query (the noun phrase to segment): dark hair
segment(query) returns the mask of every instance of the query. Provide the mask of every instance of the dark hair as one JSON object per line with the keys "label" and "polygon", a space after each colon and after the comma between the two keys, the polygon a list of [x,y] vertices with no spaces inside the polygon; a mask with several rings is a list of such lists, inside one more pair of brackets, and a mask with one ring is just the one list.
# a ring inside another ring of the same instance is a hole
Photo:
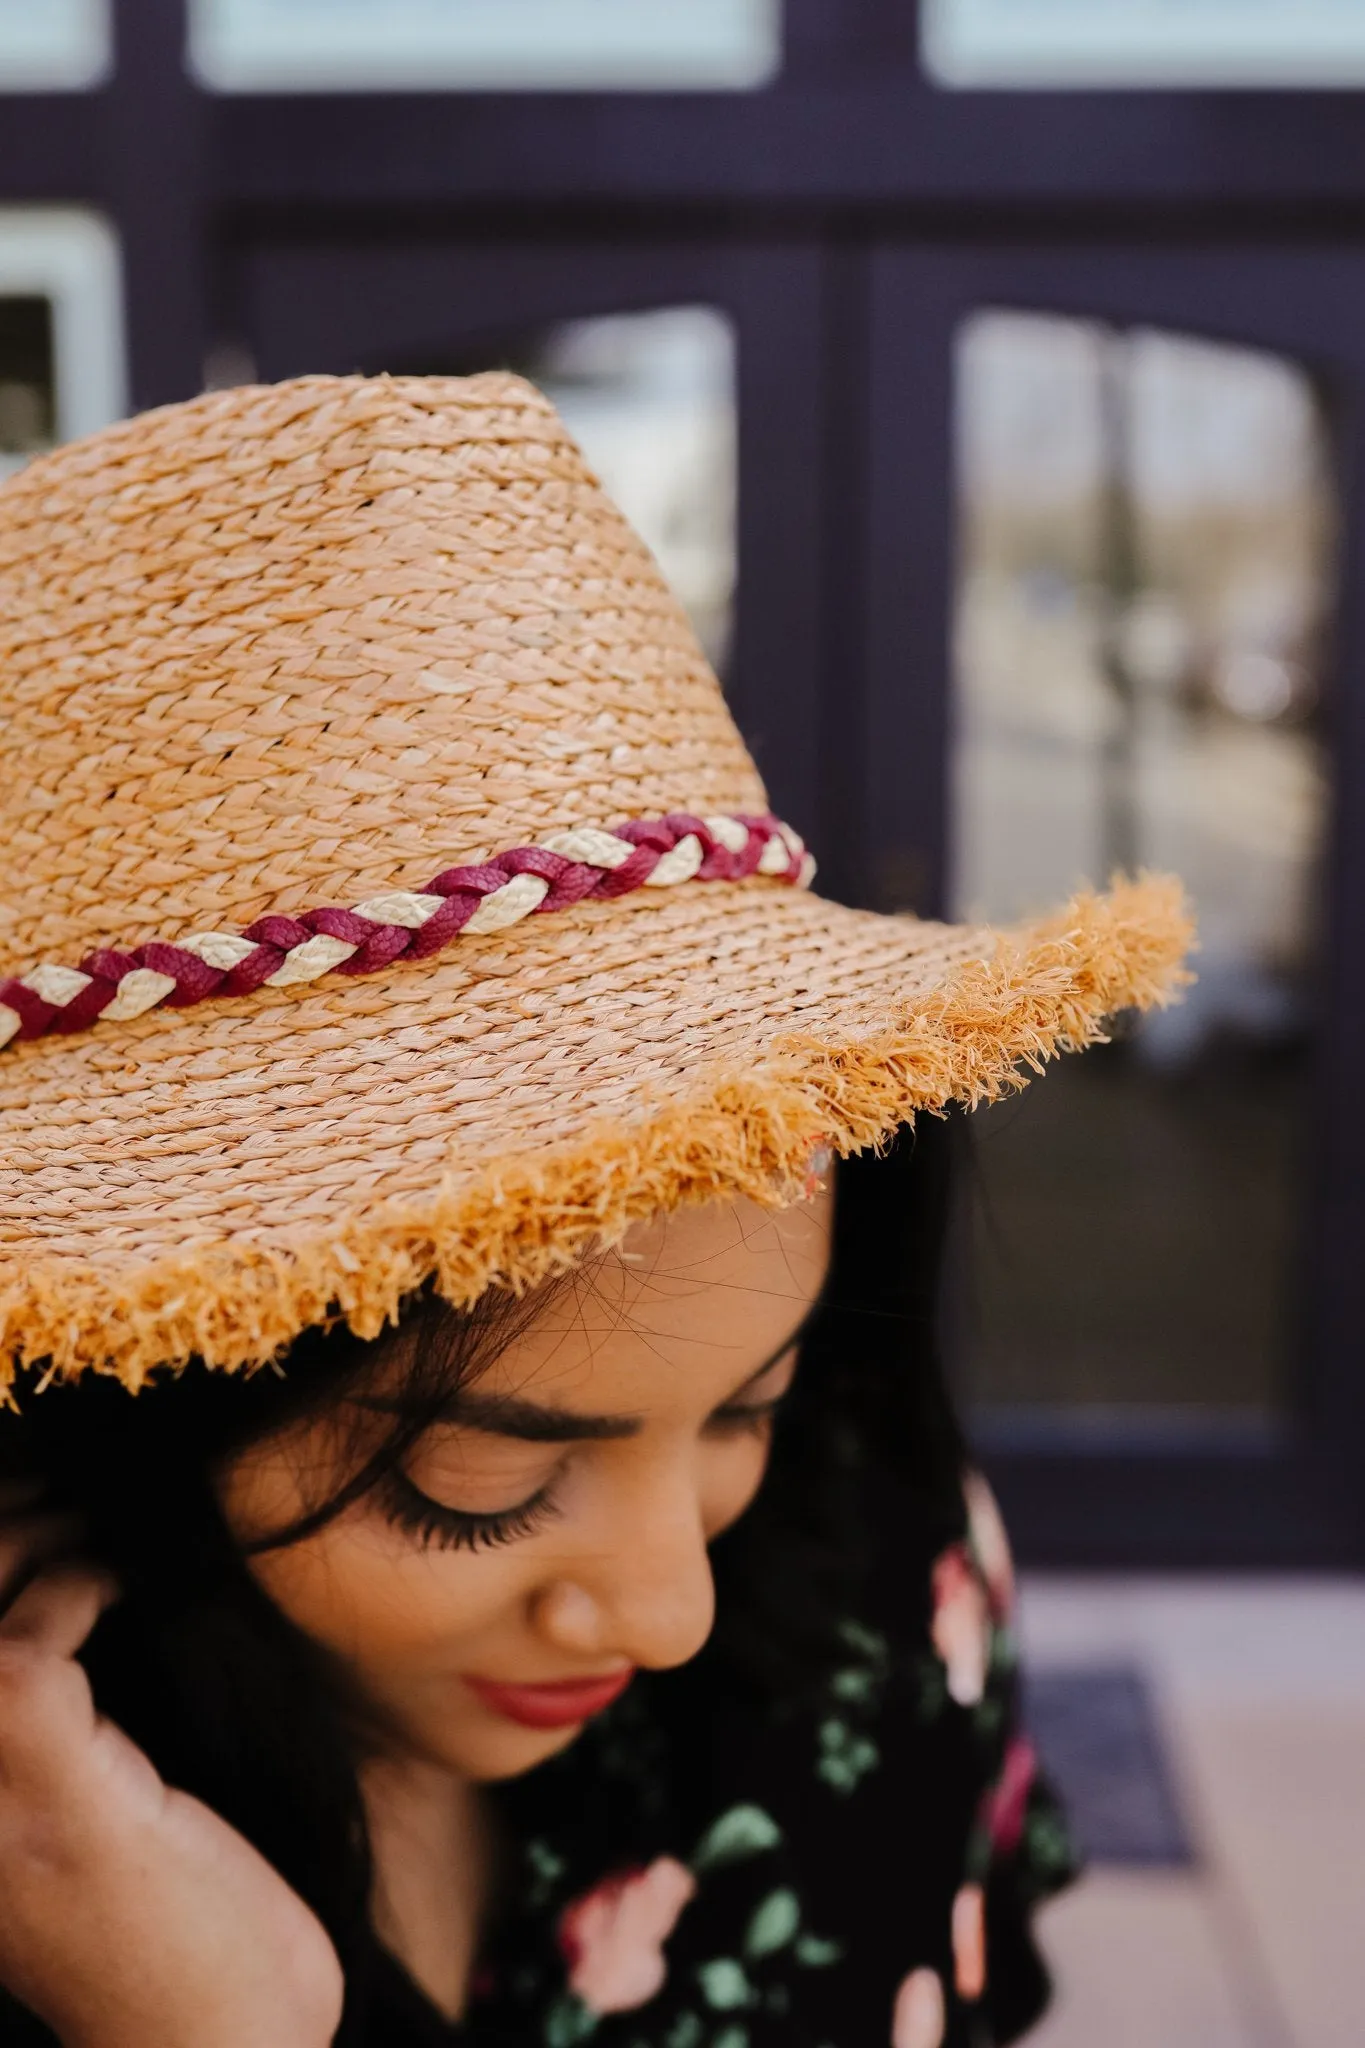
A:
{"label": "dark hair", "polygon": [[[0,1479],[38,1480],[52,1505],[78,1512],[84,1553],[111,1568],[123,1590],[83,1653],[98,1702],[150,1755],[165,1778],[211,1804],[261,1850],[317,1913],[338,1947],[348,1979],[348,2033],[363,2002],[370,1866],[357,1780],[354,1712],[336,1670],[261,1592],[221,1516],[211,1476],[238,1449],[310,1411],[332,1410],[393,1352],[338,1329],[301,1336],[278,1374],[265,1369],[248,1380],[191,1367],[130,1397],[119,1385],[96,1378],[31,1394],[0,1420]],[[869,1485],[893,1487],[899,1512],[924,1515],[954,1534],[961,1524],[961,1445],[933,1355],[934,1294],[944,1203],[945,1134],[933,1124],[880,1157],[860,1156],[839,1167],[833,1264],[825,1296],[804,1340],[797,1386],[780,1419],[769,1473],[754,1509],[715,1547],[719,1621],[693,1679],[791,1695],[819,1681],[836,1651],[835,1629],[875,1566],[868,1526]],[[530,1307],[496,1296],[464,1315],[423,1293],[402,1319],[399,1410],[377,1441],[358,1439],[353,1475],[283,1537],[295,1539],[381,1481],[438,1414],[451,1389],[506,1343]]]}

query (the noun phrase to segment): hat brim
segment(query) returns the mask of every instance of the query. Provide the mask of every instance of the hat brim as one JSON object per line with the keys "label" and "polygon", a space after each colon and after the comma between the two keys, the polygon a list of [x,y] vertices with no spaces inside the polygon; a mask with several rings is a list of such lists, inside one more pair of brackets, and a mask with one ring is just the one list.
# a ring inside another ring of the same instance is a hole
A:
{"label": "hat brim", "polygon": [[737,1194],[775,1205],[797,1197],[821,1142],[843,1154],[880,1143],[918,1111],[996,1098],[1051,1056],[1097,1039],[1115,1012],[1165,1003],[1179,987],[1192,930],[1178,884],[1150,878],[1076,898],[1058,914],[1012,933],[861,913],[762,880],[591,904],[364,978],[325,982],[12,1047],[0,1064],[0,1386],[25,1364],[64,1378],[95,1369],[137,1388],[152,1371],[196,1358],[223,1369],[260,1366],[308,1327],[338,1316],[370,1336],[427,1280],[458,1306],[496,1285],[529,1287],[656,1210]]}

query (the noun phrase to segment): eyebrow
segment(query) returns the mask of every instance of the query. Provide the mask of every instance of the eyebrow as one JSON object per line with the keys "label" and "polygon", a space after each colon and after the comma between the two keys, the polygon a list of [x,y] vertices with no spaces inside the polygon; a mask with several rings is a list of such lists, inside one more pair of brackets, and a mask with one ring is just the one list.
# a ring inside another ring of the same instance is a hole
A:
{"label": "eyebrow", "polygon": [[[490,1434],[541,1444],[624,1440],[638,1435],[644,1426],[642,1417],[618,1414],[582,1414],[522,1400],[513,1396],[483,1395],[473,1391],[457,1393],[443,1419],[452,1424]],[[821,1302],[818,1298],[783,1342],[712,1412],[720,1412],[730,1407],[800,1342]]]}

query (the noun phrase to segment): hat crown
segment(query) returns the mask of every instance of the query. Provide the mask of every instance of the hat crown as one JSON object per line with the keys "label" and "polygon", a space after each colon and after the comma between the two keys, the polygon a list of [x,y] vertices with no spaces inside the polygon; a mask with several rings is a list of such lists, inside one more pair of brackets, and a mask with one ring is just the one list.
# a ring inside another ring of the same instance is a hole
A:
{"label": "hat crown", "polygon": [[92,945],[127,945],[392,888],[420,888],[435,872],[576,826],[671,813],[761,812],[767,798],[689,625],[650,555],[602,491],[548,400],[520,377],[495,372],[469,378],[315,378],[217,393],[136,419],[31,464],[0,492],[0,968],[73,958]]}

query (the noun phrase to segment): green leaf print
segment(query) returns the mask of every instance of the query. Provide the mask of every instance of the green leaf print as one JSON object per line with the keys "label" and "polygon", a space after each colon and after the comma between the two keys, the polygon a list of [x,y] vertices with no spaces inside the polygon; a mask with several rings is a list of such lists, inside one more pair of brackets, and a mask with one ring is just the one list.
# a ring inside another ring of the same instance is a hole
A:
{"label": "green leaf print", "polygon": [[697,1966],[696,1974],[706,2001],[716,2011],[731,2011],[747,2006],[752,2002],[754,1994],[742,1964],[735,1959],[721,1958]]}
{"label": "green leaf print", "polygon": [[843,1720],[832,1717],[821,1723],[818,1733],[821,1755],[816,1765],[817,1775],[834,1790],[847,1794],[853,1791],[863,1776],[880,1763],[880,1751],[868,1737],[854,1734]]}
{"label": "green leaf print", "polygon": [[697,2013],[685,2010],[678,2015],[665,2037],[664,2048],[700,2048],[705,2030],[703,2021]]}
{"label": "green leaf print", "polygon": [[985,1883],[994,1857],[989,1830],[978,1822],[974,1824],[969,1834],[964,1861],[964,1880],[971,1882]]}
{"label": "green leaf print", "polygon": [[1071,1865],[1072,1849],[1066,1828],[1058,1816],[1046,1810],[1030,1812],[1025,1822],[1025,1847],[1030,1860],[1043,1872],[1065,1870]]}
{"label": "green leaf print", "polygon": [[880,1671],[884,1671],[889,1661],[889,1648],[885,1636],[852,1619],[846,1619],[840,1624],[839,1633],[846,1645]]}
{"label": "green leaf print", "polygon": [[794,1952],[797,1961],[805,1967],[821,1968],[830,1966],[838,1962],[844,1953],[843,1946],[840,1942],[822,1937],[810,1932],[800,1934],[796,1942]]}
{"label": "green leaf print", "polygon": [[845,1703],[856,1706],[866,1706],[872,1702],[878,1682],[874,1674],[860,1667],[851,1667],[836,1672],[830,1680],[830,1690],[835,1697]]}
{"label": "green leaf print", "polygon": [[526,1843],[524,1854],[530,1869],[532,1881],[529,1890],[529,1901],[533,1909],[543,1905],[565,1872],[565,1859],[542,1840],[532,1839]]}
{"label": "green leaf print", "polygon": [[544,2025],[545,2048],[575,2048],[594,2033],[598,2024],[598,2017],[575,1994],[569,1993],[559,1998],[546,2014]]}
{"label": "green leaf print", "polygon": [[773,1892],[756,1909],[745,1935],[743,1945],[746,1956],[752,1960],[772,1954],[792,1940],[800,1924],[800,1905],[795,1893],[785,1888]]}
{"label": "green leaf print", "polygon": [[714,2038],[713,2048],[748,2048],[749,2040],[748,2028],[738,2024],[731,2024],[722,2029]]}
{"label": "green leaf print", "polygon": [[934,1658],[926,1658],[920,1661],[918,1672],[918,1713],[922,1721],[934,1720],[943,1713],[948,1703],[947,1676],[943,1666]]}
{"label": "green leaf print", "polygon": [[974,1725],[979,1736],[988,1739],[1000,1733],[1005,1719],[1005,1704],[998,1696],[987,1692],[973,1710]]}
{"label": "green leaf print", "polygon": [[691,1859],[691,1867],[697,1872],[709,1870],[770,1849],[781,1840],[781,1830],[773,1819],[761,1808],[753,1804],[740,1804],[722,1815],[706,1830]]}

